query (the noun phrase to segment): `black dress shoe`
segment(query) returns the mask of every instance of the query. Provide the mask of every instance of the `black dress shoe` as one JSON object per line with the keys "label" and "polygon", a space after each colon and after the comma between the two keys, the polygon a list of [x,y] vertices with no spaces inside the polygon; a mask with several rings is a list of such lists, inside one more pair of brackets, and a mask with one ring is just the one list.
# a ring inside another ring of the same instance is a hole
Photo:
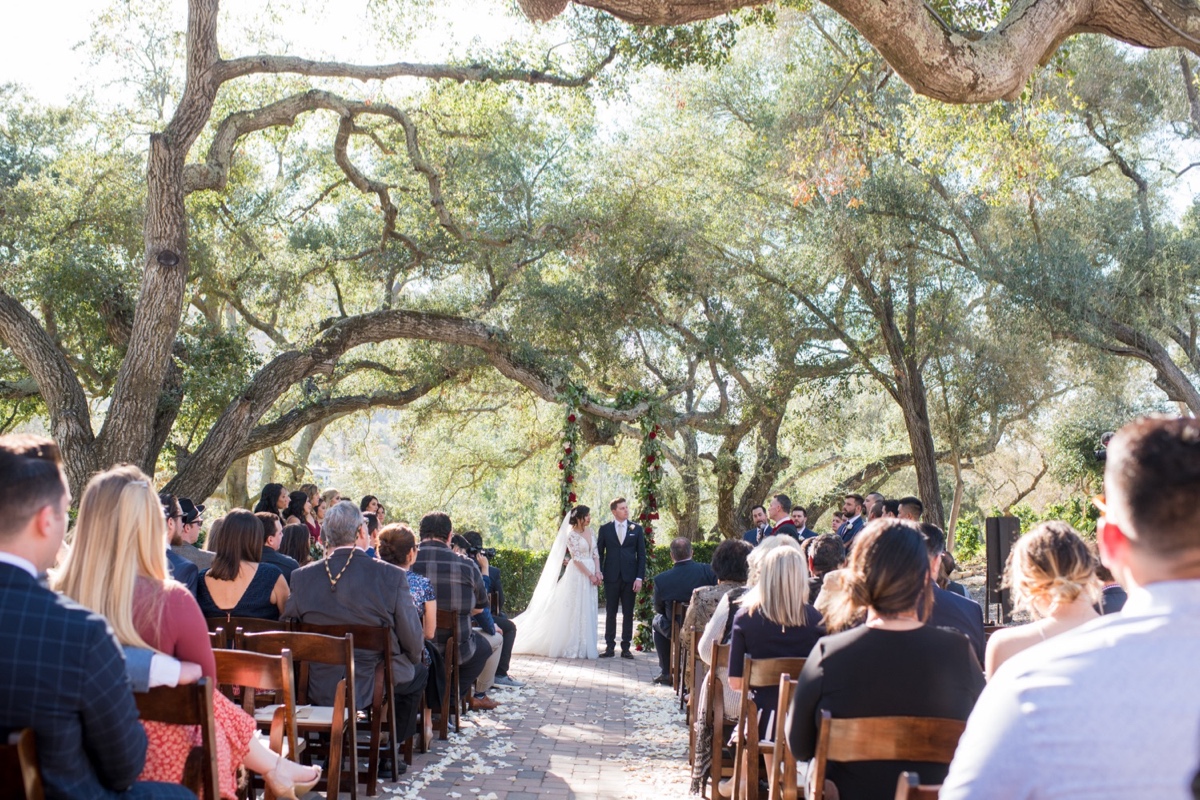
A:
{"label": "black dress shoe", "polygon": [[671,679],[669,675],[664,674],[660,674],[654,678],[652,682],[659,685],[671,685]]}
{"label": "black dress shoe", "polygon": [[634,655],[631,651],[627,649],[623,649],[621,653],[622,658],[630,659],[634,659]]}
{"label": "black dress shoe", "polygon": [[609,648],[599,654],[599,658],[610,658],[614,657],[614,649]]}

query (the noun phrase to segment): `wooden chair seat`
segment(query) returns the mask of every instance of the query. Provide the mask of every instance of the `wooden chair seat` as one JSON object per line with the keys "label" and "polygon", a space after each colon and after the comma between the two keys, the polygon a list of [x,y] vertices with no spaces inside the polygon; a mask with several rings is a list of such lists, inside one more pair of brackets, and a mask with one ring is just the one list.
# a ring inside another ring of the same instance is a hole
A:
{"label": "wooden chair seat", "polygon": [[[794,657],[755,659],[747,655],[743,664],[741,702],[735,731],[734,778],[733,800],[757,800],[759,781],[759,759],[763,752],[763,743],[759,735],[759,710],[751,695],[752,689],[778,686],[785,675],[798,675],[806,662],[806,658]],[[776,709],[761,709],[763,713],[774,710],[777,724],[779,716],[786,715],[786,708],[781,706]]]}
{"label": "wooden chair seat", "polygon": [[209,678],[203,678],[195,684],[187,684],[174,687],[155,687],[144,693],[134,693],[141,720],[171,724],[200,726],[201,744],[193,748],[186,761],[181,783],[199,796],[210,798],[219,797],[219,786],[215,723],[213,707],[213,685]]}
{"label": "wooden chair seat", "polygon": [[30,727],[9,733],[7,744],[0,745],[0,796],[14,800],[44,800],[44,789],[36,754],[35,732]]}
{"label": "wooden chair seat", "polygon": [[897,785],[895,800],[937,800],[941,789],[941,785],[921,785],[917,773],[904,771],[900,773]]}
{"label": "wooden chair seat", "polygon": [[952,761],[957,744],[965,728],[965,722],[961,720],[925,717],[883,717],[835,718],[823,709],[815,756],[810,769],[808,797],[812,800],[823,800],[825,780],[828,762],[880,761],[910,761],[948,764]]}

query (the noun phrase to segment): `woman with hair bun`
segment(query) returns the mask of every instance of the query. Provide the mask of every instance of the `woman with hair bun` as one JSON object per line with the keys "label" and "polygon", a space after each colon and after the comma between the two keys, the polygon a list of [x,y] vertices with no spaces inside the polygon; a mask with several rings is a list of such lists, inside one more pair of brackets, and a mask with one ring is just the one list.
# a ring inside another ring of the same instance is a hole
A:
{"label": "woman with hair bun", "polygon": [[1039,525],[1018,540],[1011,553],[1006,570],[1005,585],[1012,591],[1015,608],[1029,610],[1037,619],[1032,623],[996,631],[988,641],[985,657],[986,674],[989,679],[1003,663],[1021,651],[1097,618],[1096,604],[1099,600],[1100,583],[1096,573],[1097,562],[1080,535],[1066,522],[1050,521]]}
{"label": "woman with hair bun", "polygon": [[[838,574],[838,591],[827,584],[820,597],[827,600],[826,628],[841,631],[817,641],[800,675],[787,725],[789,746],[798,761],[807,761],[815,755],[821,711],[828,711],[835,717],[919,716],[966,720],[984,686],[983,673],[969,641],[959,633],[922,624],[932,605],[930,562],[923,533],[912,523],[896,519],[880,519],[869,524],[855,539],[848,566]],[[827,777],[843,800],[892,797],[901,771],[918,772],[922,783],[941,784],[947,773],[948,765],[923,762],[869,761],[828,763]]]}

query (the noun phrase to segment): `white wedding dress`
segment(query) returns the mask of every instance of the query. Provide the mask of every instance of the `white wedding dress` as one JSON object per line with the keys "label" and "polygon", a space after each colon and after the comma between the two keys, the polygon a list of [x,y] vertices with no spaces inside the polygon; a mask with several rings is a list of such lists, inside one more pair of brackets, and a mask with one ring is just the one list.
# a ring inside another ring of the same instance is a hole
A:
{"label": "white wedding dress", "polygon": [[[591,584],[589,576],[600,572],[593,540],[576,531],[564,520],[527,610],[513,620],[517,630],[513,652],[555,658],[597,658],[598,587]],[[571,559],[560,579],[561,563],[568,553]]]}

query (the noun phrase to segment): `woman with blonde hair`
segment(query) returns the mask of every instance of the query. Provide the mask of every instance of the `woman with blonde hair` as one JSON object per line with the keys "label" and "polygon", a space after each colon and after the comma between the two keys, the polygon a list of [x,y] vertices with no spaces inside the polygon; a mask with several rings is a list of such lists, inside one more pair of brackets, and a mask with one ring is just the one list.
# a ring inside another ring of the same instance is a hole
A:
{"label": "woman with blonde hair", "polygon": [[1012,591],[1015,608],[1029,610],[1037,619],[1032,623],[996,631],[988,641],[985,656],[985,670],[989,679],[1003,663],[1018,653],[1041,642],[1098,618],[1095,605],[1099,600],[1101,585],[1096,573],[1097,562],[1080,535],[1066,522],[1050,521],[1039,525],[1019,539],[1011,552],[1006,570],[1005,585]]}
{"label": "woman with blonde hair", "polygon": [[[203,675],[215,681],[215,664],[205,621],[195,600],[183,585],[168,578],[164,545],[165,525],[158,498],[145,474],[133,466],[120,466],[94,476],[83,493],[71,549],[55,579],[57,590],[106,617],[121,644],[152,649],[200,666]],[[237,797],[236,771],[239,764],[264,776],[269,797],[296,797],[297,791],[308,791],[320,778],[320,769],[298,765],[271,751],[258,738],[255,720],[218,692],[214,697],[221,798]],[[180,782],[190,748],[198,742],[199,732],[194,727],[145,722],[149,744],[141,780]]]}
{"label": "woman with blonde hair", "polygon": [[[923,624],[932,606],[932,584],[926,538],[914,522],[885,518],[870,523],[856,536],[847,567],[839,573],[840,589],[825,618],[828,629],[842,631],[823,637],[814,647],[800,675],[788,723],[788,745],[798,761],[807,761],[815,755],[821,712],[828,711],[835,717],[919,716],[966,720],[985,682],[970,642],[960,633]],[[948,765],[925,762],[871,761],[829,763],[827,776],[843,798],[893,797],[899,773],[906,770],[918,773],[923,783],[938,784],[944,780]],[[833,588],[827,583],[822,598]]]}

